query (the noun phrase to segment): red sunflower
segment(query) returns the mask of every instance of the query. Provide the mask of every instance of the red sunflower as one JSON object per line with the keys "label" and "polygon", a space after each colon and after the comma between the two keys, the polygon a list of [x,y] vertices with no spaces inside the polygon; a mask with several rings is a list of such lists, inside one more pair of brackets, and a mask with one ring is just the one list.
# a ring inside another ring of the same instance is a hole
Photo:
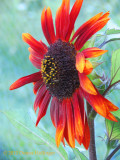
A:
{"label": "red sunflower", "polygon": [[51,100],[50,109],[51,119],[56,129],[56,143],[58,147],[61,141],[62,141],[64,145],[64,138],[71,147],[75,147],[75,138],[79,144],[83,144],[86,149],[88,149],[90,141],[90,135],[89,128],[85,111],[84,107],[84,103],[83,96],[97,113],[108,119],[113,121],[117,121],[115,117],[111,113],[111,111],[116,111],[118,108],[109,101],[102,96],[95,87],[86,75],[90,74],[92,72],[93,68],[92,64],[86,59],[89,58],[96,57],[101,55],[108,51],[97,48],[88,48],[79,53],[79,51],[91,36],[104,27],[109,20],[109,12],[104,14],[100,13],[95,16],[82,25],[75,33],[71,39],[70,39],[72,31],[73,31],[75,22],[81,8],[83,0],[76,0],[70,12],[70,0],[63,0],[61,5],[56,14],[55,25],[56,31],[55,33],[53,22],[51,8],[43,9],[41,17],[41,23],[43,32],[46,39],[50,46],[46,46],[41,40],[39,41],[35,40],[30,34],[26,33],[22,35],[24,41],[30,45],[29,50],[30,54],[29,58],[32,63],[39,71],[36,73],[23,77],[19,79],[10,86],[10,90],[18,88],[26,84],[33,82],[34,86],[33,88],[34,94],[37,94],[34,104],[34,108],[35,112],[39,109],[36,125],[37,126],[42,117],[45,116],[48,106]]}

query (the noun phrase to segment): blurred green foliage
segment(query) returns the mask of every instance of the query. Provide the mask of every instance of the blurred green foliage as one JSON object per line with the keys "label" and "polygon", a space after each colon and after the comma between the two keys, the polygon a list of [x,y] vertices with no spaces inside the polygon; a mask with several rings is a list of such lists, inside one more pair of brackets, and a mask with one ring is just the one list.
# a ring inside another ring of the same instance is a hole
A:
{"label": "blurred green foliage", "polygon": [[[29,46],[22,41],[22,33],[27,32],[34,36],[37,40],[42,39],[46,43],[45,39],[42,32],[40,20],[42,10],[46,5],[46,7],[50,6],[52,10],[53,14],[53,19],[55,19],[55,14],[58,7],[61,3],[61,0],[25,0],[10,0],[8,3],[8,0],[0,0],[0,103],[0,110],[5,111],[10,111],[15,114],[18,120],[22,120],[26,124],[30,125],[32,120],[29,114],[29,109],[33,107],[35,96],[32,91],[32,84],[23,87],[15,91],[9,91],[9,86],[17,79],[21,77],[32,73],[38,71],[32,65],[29,60],[28,56],[29,54],[27,48]],[[56,153],[50,156],[46,155],[6,155],[2,152],[7,151],[16,151],[33,152],[37,151],[54,152],[54,150],[45,146],[36,144],[23,136],[19,132],[9,121],[1,112],[0,114],[0,160],[26,159],[30,160],[37,159],[43,160],[56,159],[58,160],[61,159]],[[94,0],[94,2],[91,0],[84,0],[83,6],[76,23],[75,30],[84,22],[96,14],[102,11],[105,12],[110,10],[111,16],[110,14],[111,20],[108,24],[102,31],[104,32],[107,27],[112,28],[120,26],[120,9],[119,0]],[[98,160],[102,160],[104,156],[103,151],[106,151],[105,143],[98,136],[104,137],[104,120],[101,116],[97,116],[96,121],[96,144],[97,148]],[[109,51],[103,57],[104,63],[98,68],[98,72],[105,69],[105,73],[110,76],[111,55],[113,50],[120,48],[120,42],[112,42],[104,47]],[[55,129],[52,124],[50,118],[49,109],[46,116],[40,122],[39,126],[43,126],[46,131],[54,138],[55,136]],[[115,90],[114,94],[110,94],[108,98],[118,106],[120,105],[119,98],[119,92]],[[75,0],[71,0],[71,6],[72,6]],[[99,46],[99,40],[96,44],[96,46]],[[84,147],[77,145],[80,149]],[[83,152],[88,156],[86,151]],[[120,159],[119,155],[116,159]],[[33,122],[33,128],[35,125]]]}

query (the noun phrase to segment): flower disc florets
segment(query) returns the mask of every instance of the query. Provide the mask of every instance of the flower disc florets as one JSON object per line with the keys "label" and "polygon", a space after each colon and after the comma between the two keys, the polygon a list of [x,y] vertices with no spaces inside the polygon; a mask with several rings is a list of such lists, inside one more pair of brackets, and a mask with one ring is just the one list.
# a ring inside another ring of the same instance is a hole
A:
{"label": "flower disc florets", "polygon": [[79,83],[78,72],[76,69],[75,65],[76,61],[75,56],[76,58],[76,51],[74,45],[69,43],[70,42],[64,42],[60,40],[58,40],[53,44],[51,44],[42,62],[42,66],[41,68],[43,79],[46,84],[47,87],[51,94],[59,99],[61,99],[71,97],[75,90],[75,89],[79,87]]}

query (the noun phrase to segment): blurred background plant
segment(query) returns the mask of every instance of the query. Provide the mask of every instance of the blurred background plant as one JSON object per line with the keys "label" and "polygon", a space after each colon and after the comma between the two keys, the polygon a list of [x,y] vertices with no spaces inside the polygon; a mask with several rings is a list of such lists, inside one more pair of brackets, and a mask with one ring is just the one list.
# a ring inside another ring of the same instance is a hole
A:
{"label": "blurred background plant", "polygon": [[[65,153],[63,148],[59,151],[54,151],[57,149],[55,147],[51,148],[50,146],[54,139],[55,133],[55,129],[52,124],[50,118],[49,109],[47,115],[43,118],[39,124],[39,127],[42,128],[42,131],[37,128],[35,128],[35,123],[36,117],[33,110],[33,105],[35,97],[32,91],[32,84],[30,84],[13,92],[9,92],[9,86],[17,79],[23,76],[36,72],[35,66],[34,68],[28,58],[29,54],[28,49],[28,45],[22,41],[22,33],[30,33],[34,37],[39,40],[40,39],[47,43],[43,35],[40,21],[42,9],[46,6],[46,7],[50,6],[53,14],[53,18],[55,19],[55,15],[57,8],[61,5],[61,0],[58,1],[54,0],[12,0],[8,2],[8,0],[0,0],[0,67],[0,110],[5,114],[0,113],[0,160],[27,159],[31,160],[36,159],[46,160],[55,159],[62,159],[62,155],[65,155],[68,151],[69,155],[69,159],[75,159],[75,155],[78,153],[78,149],[88,157],[88,154],[83,147],[76,144],[77,149],[72,150],[68,147],[65,148]],[[119,0],[94,0],[94,2],[91,0],[84,0],[83,4],[82,9],[76,23],[75,30],[84,22],[96,14],[102,11],[105,12],[110,10],[110,16],[111,20],[108,24],[100,33],[105,35],[105,30],[108,28],[115,28],[120,29],[120,9]],[[107,150],[106,144],[103,139],[105,135],[105,120],[101,116],[97,115],[95,123],[96,129],[96,138],[97,154],[98,160],[104,159],[105,154]],[[107,75],[108,80],[110,78],[111,56],[114,50],[120,48],[120,41],[116,41],[105,45],[102,49],[106,48],[109,51],[104,56],[100,57],[103,62],[100,66],[96,68],[96,73],[101,73],[101,71],[104,71],[104,75]],[[115,90],[106,97],[109,99],[116,105],[119,107],[120,103],[119,96],[120,92],[119,90]],[[7,156],[4,151],[15,151],[33,152],[38,151],[38,152],[45,151],[45,154],[37,155],[25,155],[21,154],[15,155],[16,154],[11,155],[7,152]],[[45,146],[46,141],[43,142],[44,136],[43,132],[43,140],[38,140],[41,135],[43,131],[47,132],[53,139],[48,140],[50,145]],[[100,38],[96,38],[95,46],[98,47],[103,41],[105,37],[101,36]],[[112,159],[119,160],[120,158],[120,151]],[[108,39],[116,37],[115,35],[108,34],[107,37]],[[48,155],[47,152],[55,152],[52,155]],[[28,132],[25,127],[28,127],[31,132]],[[71,6],[75,1],[76,0],[71,0]],[[118,33],[117,37],[120,38],[120,36]],[[16,128],[11,124],[13,123],[16,127]],[[118,85],[116,89],[120,88]],[[38,138],[36,134],[40,136]],[[6,115],[8,119],[4,116]],[[18,124],[20,125],[18,128]]]}

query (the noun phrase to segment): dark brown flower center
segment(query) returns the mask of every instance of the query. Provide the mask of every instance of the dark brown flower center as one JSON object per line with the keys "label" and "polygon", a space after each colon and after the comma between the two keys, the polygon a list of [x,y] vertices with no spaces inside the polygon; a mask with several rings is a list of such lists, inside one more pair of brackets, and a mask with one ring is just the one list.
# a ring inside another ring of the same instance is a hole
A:
{"label": "dark brown flower center", "polygon": [[76,51],[73,44],[71,44],[68,42],[64,42],[60,40],[59,40],[52,44],[51,44],[42,62],[42,66],[41,68],[43,79],[46,85],[52,96],[54,96],[60,99],[71,97],[75,90],[75,89],[79,87],[79,83],[78,72],[76,69],[75,64],[76,60],[75,59],[76,55]]}

